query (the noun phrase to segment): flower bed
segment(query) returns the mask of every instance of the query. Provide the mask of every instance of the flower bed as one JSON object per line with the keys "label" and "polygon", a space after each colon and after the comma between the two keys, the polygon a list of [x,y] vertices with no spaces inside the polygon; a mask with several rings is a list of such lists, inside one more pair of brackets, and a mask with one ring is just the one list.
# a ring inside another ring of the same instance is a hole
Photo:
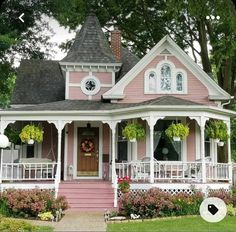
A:
{"label": "flower bed", "polygon": [[4,212],[0,212],[8,216],[27,218],[38,218],[39,214],[47,212],[51,212],[54,217],[58,214],[58,211],[63,211],[68,208],[68,204],[65,197],[61,197],[55,198],[54,193],[50,190],[44,190],[36,189],[30,190],[12,189],[8,189],[3,192],[0,197],[0,208]]}
{"label": "flower bed", "polygon": [[192,195],[182,193],[174,195],[164,192],[157,188],[153,188],[145,192],[140,192],[135,195],[130,192],[123,195],[119,203],[119,211],[125,215],[128,216],[132,214],[140,215],[143,218],[147,218],[169,216],[192,215],[199,214],[199,207],[203,199],[203,193],[197,192]]}
{"label": "flower bed", "polygon": [[[138,192],[134,194],[133,192],[124,193],[121,197],[119,203],[119,210],[118,214],[123,215],[129,218],[131,214],[138,215],[142,218],[164,217],[171,216],[197,215],[199,214],[199,209],[204,197],[203,193],[195,190],[192,195],[185,193],[181,193],[174,195],[172,195],[157,188],[152,188],[145,192]],[[218,191],[214,192],[210,192],[208,197],[217,197],[223,200],[230,208],[235,207],[231,210],[233,215],[236,207],[236,194],[233,192]]]}

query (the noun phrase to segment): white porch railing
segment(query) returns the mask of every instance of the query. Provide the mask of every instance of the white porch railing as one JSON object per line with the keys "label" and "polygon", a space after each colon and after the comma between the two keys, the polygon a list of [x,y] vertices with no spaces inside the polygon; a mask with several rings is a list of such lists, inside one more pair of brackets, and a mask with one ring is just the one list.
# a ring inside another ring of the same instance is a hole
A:
{"label": "white porch railing", "polygon": [[57,164],[58,163],[55,162],[51,163],[3,163],[2,166],[2,181],[7,181],[26,180],[54,180],[55,178],[56,168]]}
{"label": "white porch railing", "polygon": [[[202,182],[202,162],[192,162],[170,161],[159,161],[154,163],[154,181],[167,180],[174,180],[185,181]],[[132,181],[138,181],[142,180],[147,182],[150,181],[150,162],[130,162],[128,163],[116,163],[116,173],[118,177],[129,176]],[[206,177],[208,181],[228,181],[230,178],[229,172],[230,168],[230,164],[226,163],[212,163],[206,162]]]}

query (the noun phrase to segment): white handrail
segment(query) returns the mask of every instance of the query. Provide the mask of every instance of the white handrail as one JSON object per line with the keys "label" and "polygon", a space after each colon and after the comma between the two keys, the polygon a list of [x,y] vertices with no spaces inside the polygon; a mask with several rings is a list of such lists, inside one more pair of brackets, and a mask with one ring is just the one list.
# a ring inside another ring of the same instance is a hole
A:
{"label": "white handrail", "polygon": [[5,181],[12,180],[10,181],[19,180],[54,180],[55,178],[55,171],[57,164],[56,162],[51,162],[49,163],[3,163],[2,166],[2,180]]}
{"label": "white handrail", "polygon": [[[201,182],[203,177],[202,172],[202,164],[200,161],[194,162],[187,161],[189,162],[175,161],[159,161],[154,163],[154,180],[158,181],[159,180],[165,180],[192,181]],[[150,181],[150,162],[144,162],[138,161],[136,162],[120,163],[116,163],[116,173],[120,179],[120,177],[128,176],[134,181],[140,181],[138,180],[146,181]],[[206,177],[208,181],[230,181],[230,177],[229,173],[230,169],[230,164],[226,163],[220,163],[206,162]]]}

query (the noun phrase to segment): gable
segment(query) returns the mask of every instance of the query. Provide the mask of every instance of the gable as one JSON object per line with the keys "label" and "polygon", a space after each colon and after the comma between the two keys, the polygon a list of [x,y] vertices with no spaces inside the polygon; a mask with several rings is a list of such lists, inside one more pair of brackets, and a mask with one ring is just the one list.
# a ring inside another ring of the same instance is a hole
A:
{"label": "gable", "polygon": [[[231,96],[216,84],[195,62],[168,36],[165,36],[156,46],[133,67],[114,87],[103,95],[104,98],[109,99],[122,99],[123,102],[130,101],[133,97],[133,101],[140,101],[144,99],[139,96],[144,95],[144,79],[145,71],[149,68],[155,68],[161,60],[166,59],[175,64],[176,68],[180,67],[187,72],[187,78],[188,86],[189,90],[193,91],[194,90],[190,88],[195,88],[194,91],[199,93],[200,92],[204,93],[204,95],[200,101],[205,103],[211,100],[227,100],[231,98]],[[187,94],[180,97],[193,97],[192,100],[195,100],[194,92],[187,91]],[[153,96],[149,95],[144,97],[146,99],[152,98],[158,96]],[[137,100],[136,95],[132,95],[132,91],[136,93],[138,98]],[[174,93],[168,93],[172,95]]]}

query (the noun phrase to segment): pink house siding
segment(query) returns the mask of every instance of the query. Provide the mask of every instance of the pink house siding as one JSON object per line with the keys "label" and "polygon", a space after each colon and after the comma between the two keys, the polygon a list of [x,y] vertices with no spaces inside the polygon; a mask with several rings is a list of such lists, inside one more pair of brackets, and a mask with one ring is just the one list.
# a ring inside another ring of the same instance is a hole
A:
{"label": "pink house siding", "polygon": [[195,152],[196,148],[195,143],[195,121],[193,120],[189,120],[188,118],[187,123],[189,124],[190,132],[188,137],[187,138],[187,161],[194,161],[196,160],[196,156]]}
{"label": "pink house siding", "polygon": [[89,75],[89,73],[87,72],[70,72],[69,75],[69,83],[77,83],[79,84],[83,78]]}
{"label": "pink house siding", "polygon": [[[87,95],[82,92],[80,87],[78,86],[70,86],[69,89],[69,99],[74,100],[86,100],[88,99],[88,95]],[[104,93],[110,89],[111,88],[105,87],[101,87],[100,91],[95,95],[92,96],[92,99],[101,99],[101,97]]]}
{"label": "pink house siding", "polygon": [[[157,56],[125,87],[124,92],[125,98],[119,102],[129,103],[136,102],[140,102],[156,98],[163,96],[167,96],[166,95],[160,94],[144,94],[144,75],[146,70],[150,68],[156,68],[156,67],[158,63],[159,62],[164,59],[164,56]],[[214,103],[209,101],[208,98],[208,91],[206,87],[174,56],[167,56],[167,59],[171,61],[175,64],[176,68],[180,68],[184,69],[187,73],[188,86],[188,94],[170,94],[171,96],[175,96],[180,98],[189,100],[208,105],[213,105]]]}
{"label": "pink house siding", "polygon": [[[42,158],[48,158],[55,161],[57,160],[57,131],[54,125],[52,124],[47,123],[43,123],[44,136],[42,144]],[[54,157],[50,150],[51,150],[51,146],[53,147]],[[53,142],[51,141],[53,138]]]}
{"label": "pink house siding", "polygon": [[107,124],[103,124],[103,154],[109,154],[109,134],[110,136],[109,130],[110,130],[108,125]]}
{"label": "pink house siding", "polygon": [[74,123],[70,123],[72,124],[68,124],[68,137],[67,152],[67,162],[68,166],[71,165],[73,165],[73,161],[74,145]]}
{"label": "pink house siding", "polygon": [[99,79],[101,84],[112,84],[112,73],[104,72],[96,72],[98,73],[93,73],[93,75]]}
{"label": "pink house siding", "polygon": [[[145,140],[146,136],[144,139],[137,142],[137,159],[141,159],[146,156],[149,154],[146,154],[146,138]],[[145,129],[145,133],[146,131],[146,122],[142,120],[138,120],[138,124],[139,122]]]}

